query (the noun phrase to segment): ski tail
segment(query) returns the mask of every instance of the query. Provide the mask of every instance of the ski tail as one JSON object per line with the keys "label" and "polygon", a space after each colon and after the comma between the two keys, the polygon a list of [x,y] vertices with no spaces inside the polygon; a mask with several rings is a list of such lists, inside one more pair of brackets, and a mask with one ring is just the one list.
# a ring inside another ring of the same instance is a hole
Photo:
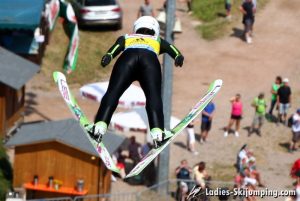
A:
{"label": "ski tail", "polygon": [[76,100],[71,93],[67,83],[65,75],[63,73],[56,71],[53,74],[54,81],[55,81],[58,86],[60,92],[62,96],[68,107],[74,116],[80,123],[82,125],[87,125],[91,124],[90,122],[80,108]]}

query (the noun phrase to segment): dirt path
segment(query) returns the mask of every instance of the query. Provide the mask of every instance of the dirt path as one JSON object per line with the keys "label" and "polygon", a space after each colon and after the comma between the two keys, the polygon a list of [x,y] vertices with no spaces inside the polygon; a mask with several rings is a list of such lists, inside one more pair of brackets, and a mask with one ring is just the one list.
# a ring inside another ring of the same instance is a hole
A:
{"label": "dirt path", "polygon": [[[174,70],[174,87],[173,110],[175,115],[181,115],[196,101],[198,96],[206,89],[207,85],[212,79],[221,78],[224,82],[224,87],[216,99],[217,110],[215,115],[214,124],[208,143],[203,146],[197,146],[201,153],[199,157],[193,157],[192,164],[201,160],[207,161],[209,167],[215,169],[214,165],[229,168],[234,163],[237,151],[242,144],[247,142],[257,155],[259,168],[262,172],[263,179],[268,186],[279,188],[284,188],[291,184],[291,180],[288,178],[290,163],[300,156],[299,152],[293,155],[287,153],[279,144],[290,141],[290,131],[283,127],[267,123],[263,129],[263,138],[254,136],[248,139],[246,131],[241,131],[241,137],[237,139],[231,136],[224,140],[221,128],[227,124],[230,110],[229,99],[236,93],[241,93],[245,109],[244,119],[242,121],[242,127],[249,126],[252,120],[253,110],[250,106],[252,99],[260,92],[265,92],[268,99],[271,84],[277,75],[290,78],[292,88],[295,94],[293,108],[299,107],[299,86],[297,82],[299,75],[299,49],[300,40],[298,36],[300,29],[296,26],[300,13],[296,11],[300,6],[296,0],[287,2],[272,0],[265,9],[259,12],[256,18],[254,43],[250,45],[245,44],[240,38],[231,35],[212,42],[208,42],[201,40],[193,29],[190,17],[184,14],[181,15],[184,32],[176,39],[176,44],[184,53],[186,60],[184,68]],[[179,161],[171,157],[171,167],[175,167]],[[180,147],[172,146],[172,152],[180,151]],[[242,30],[242,24],[238,25],[234,30]],[[185,135],[177,140],[183,142]],[[191,158],[187,153],[186,158]],[[181,97],[190,97],[189,99]]]}
{"label": "dirt path", "polygon": [[[300,61],[299,57],[300,47],[300,28],[299,24],[300,14],[300,5],[299,0],[284,1],[280,0],[271,0],[264,10],[259,11],[256,18],[254,43],[250,45],[245,44],[239,37],[234,35],[234,31],[224,38],[211,42],[203,41],[194,29],[191,17],[182,12],[178,12],[183,28],[183,33],[176,37],[176,45],[183,53],[186,60],[183,68],[174,70],[173,109],[173,114],[178,117],[182,117],[204,92],[211,81],[217,78],[223,79],[224,83],[222,90],[215,100],[217,108],[213,124],[213,128],[208,139],[208,143],[203,145],[197,144],[197,148],[200,153],[200,156],[193,156],[177,144],[185,144],[186,138],[185,134],[180,135],[171,147],[170,176],[174,177],[173,172],[181,159],[186,158],[191,165],[203,160],[207,162],[208,170],[214,170],[213,175],[220,175],[220,178],[215,177],[214,179],[227,178],[233,178],[234,172],[233,163],[235,162],[236,152],[242,144],[248,143],[256,155],[258,168],[262,171],[262,177],[268,187],[279,188],[290,187],[292,181],[288,176],[291,163],[300,156],[299,152],[290,155],[280,144],[288,142],[291,138],[289,128],[268,123],[263,126],[262,137],[253,136],[248,138],[245,130],[241,130],[239,139],[231,135],[224,140],[222,128],[227,124],[230,110],[229,99],[236,93],[241,93],[245,109],[242,127],[250,126],[254,110],[250,106],[251,100],[260,92],[264,92],[269,100],[269,93],[271,84],[277,75],[289,78],[294,95],[292,108],[300,107],[300,91],[298,81],[300,74]],[[33,99],[37,104],[32,106],[34,112],[26,117],[26,121],[38,120],[47,117],[50,121],[70,117],[67,109],[54,88],[47,92],[37,91],[29,88],[28,91],[38,95]],[[135,1],[129,1],[121,0],[124,11],[124,29],[116,34],[131,32],[132,22],[136,19],[138,6]],[[79,103],[91,119],[99,104],[80,99]],[[113,187],[113,192],[130,191],[135,188],[125,189],[124,184],[117,182]],[[160,8],[163,1],[153,1],[154,8]],[[238,24],[233,30],[242,30],[242,24]],[[197,124],[195,132],[199,133],[199,124]],[[178,8],[186,6],[178,2]],[[55,107],[48,107],[55,104]]]}

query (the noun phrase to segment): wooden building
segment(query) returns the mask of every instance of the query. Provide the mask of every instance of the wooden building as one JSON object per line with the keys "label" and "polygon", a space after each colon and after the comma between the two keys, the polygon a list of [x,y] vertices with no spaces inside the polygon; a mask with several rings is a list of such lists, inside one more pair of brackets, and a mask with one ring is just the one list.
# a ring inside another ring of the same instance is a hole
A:
{"label": "wooden building", "polygon": [[[26,189],[27,199],[47,198],[54,197],[74,196],[92,194],[104,194],[110,192],[111,182],[111,173],[102,162],[97,153],[91,145],[84,132],[77,121],[73,119],[69,119],[55,122],[45,122],[26,125],[22,126],[19,131],[7,142],[6,147],[15,147],[15,156],[13,168],[14,169],[13,182],[13,187],[23,187]],[[125,138],[111,132],[104,136],[104,141],[110,153],[114,153],[123,142]],[[85,182],[81,192],[76,187],[79,180]],[[54,186],[55,180],[59,180],[60,186],[57,190]],[[49,177],[53,177],[52,183],[52,187],[49,187]],[[34,183],[34,177],[37,176],[35,186]]]}
{"label": "wooden building", "polygon": [[27,60],[26,60],[15,54],[10,52],[4,48],[0,47],[0,108],[0,138],[2,138],[15,128],[16,128],[23,118],[22,114],[24,110],[25,96],[25,86],[26,82],[34,76],[39,69],[39,66]]}

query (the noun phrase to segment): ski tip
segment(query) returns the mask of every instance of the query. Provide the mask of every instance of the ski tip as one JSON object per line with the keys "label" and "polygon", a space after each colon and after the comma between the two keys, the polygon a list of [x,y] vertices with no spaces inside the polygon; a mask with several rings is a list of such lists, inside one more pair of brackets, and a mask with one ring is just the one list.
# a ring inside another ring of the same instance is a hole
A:
{"label": "ski tip", "polygon": [[61,76],[65,77],[64,74],[58,71],[54,71],[53,74],[53,78],[55,82],[57,82],[59,77]]}
{"label": "ski tip", "polygon": [[214,90],[212,89],[215,88],[217,86],[221,87],[223,83],[224,82],[220,79],[218,79],[214,81],[210,84],[208,91]]}
{"label": "ski tip", "polygon": [[53,74],[53,78],[56,83],[58,79],[58,77],[60,72],[56,71],[54,71]]}
{"label": "ski tip", "polygon": [[217,84],[218,85],[222,86],[223,82],[221,79],[217,79],[217,81],[216,79],[214,83],[216,87]]}

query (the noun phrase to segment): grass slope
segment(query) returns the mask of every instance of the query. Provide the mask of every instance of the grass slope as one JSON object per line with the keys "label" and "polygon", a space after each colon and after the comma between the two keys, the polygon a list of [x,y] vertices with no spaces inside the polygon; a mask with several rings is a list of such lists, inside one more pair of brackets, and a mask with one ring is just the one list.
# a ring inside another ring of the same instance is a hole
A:
{"label": "grass slope", "polygon": [[[92,30],[80,30],[79,33],[79,52],[77,64],[75,71],[68,75],[68,82],[72,84],[76,83],[82,85],[90,82],[102,80],[107,78],[111,71],[112,64],[105,68],[100,67],[100,61],[103,55],[116,39],[115,35],[110,31]],[[49,45],[46,47],[45,56],[44,56],[40,74],[42,75],[45,86],[40,88],[48,87],[53,85],[52,76],[52,72],[57,70],[59,71],[63,71],[62,67],[67,50],[69,40],[64,32],[62,24],[59,20],[54,30],[51,34],[50,39]]]}
{"label": "grass slope", "polygon": [[[225,19],[226,13],[224,0],[203,0],[199,1],[193,1],[193,15],[204,23],[197,28],[201,34],[203,38],[209,40],[213,40],[221,37],[227,34],[231,30],[232,26],[238,23],[241,23],[242,16],[239,10],[240,5],[241,1],[232,0],[232,7],[231,11],[232,17],[231,21]],[[269,0],[259,0],[258,3],[258,10],[261,10],[266,4]]]}

